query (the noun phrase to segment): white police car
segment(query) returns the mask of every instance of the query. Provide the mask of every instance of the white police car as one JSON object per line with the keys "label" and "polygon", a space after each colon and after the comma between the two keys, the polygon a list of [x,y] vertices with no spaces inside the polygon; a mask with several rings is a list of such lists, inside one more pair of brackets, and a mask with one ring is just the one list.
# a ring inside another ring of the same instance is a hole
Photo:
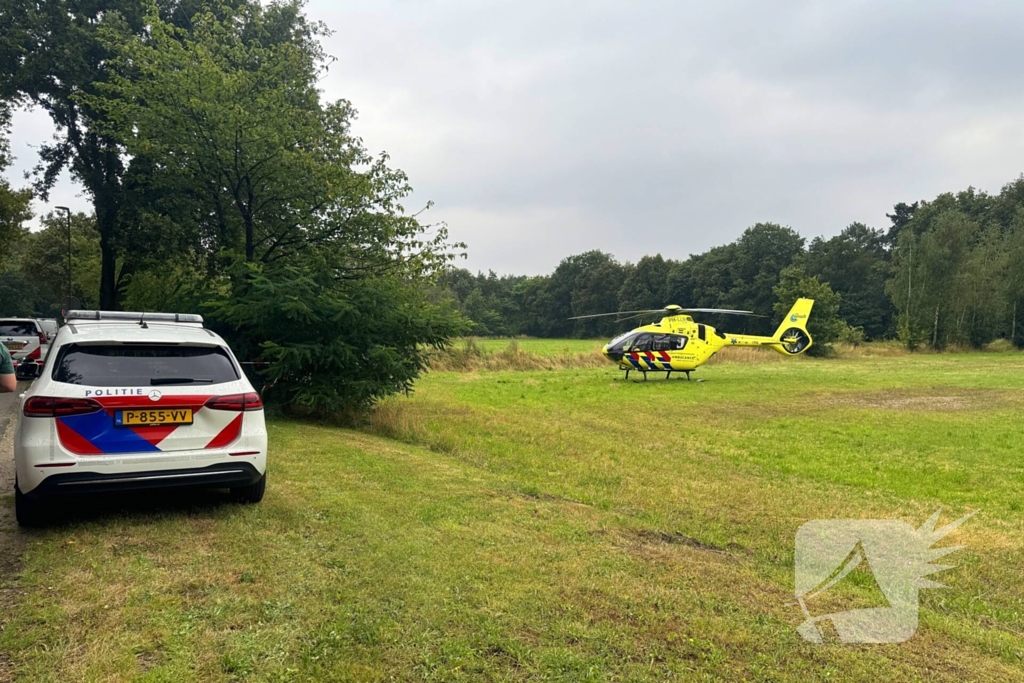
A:
{"label": "white police car", "polygon": [[203,326],[199,315],[85,311],[71,311],[52,343],[38,378],[23,396],[14,444],[17,478],[15,492],[17,521],[26,526],[45,521],[55,498],[131,490],[193,486],[230,488],[241,502],[260,502],[265,491],[267,439],[262,402],[223,339]]}
{"label": "white police car", "polygon": [[19,380],[26,379],[35,374],[35,366],[46,354],[48,348],[49,340],[40,322],[36,319],[24,318],[1,318],[0,323],[0,342],[7,347],[12,357],[16,375]]}

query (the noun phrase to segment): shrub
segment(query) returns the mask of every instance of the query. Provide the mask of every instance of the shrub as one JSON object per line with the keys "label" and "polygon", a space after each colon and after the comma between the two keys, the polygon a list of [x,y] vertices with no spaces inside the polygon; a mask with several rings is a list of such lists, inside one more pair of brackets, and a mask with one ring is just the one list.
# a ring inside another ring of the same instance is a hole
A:
{"label": "shrub", "polygon": [[291,265],[268,268],[243,263],[233,275],[234,289],[227,297],[209,304],[212,319],[230,339],[239,357],[268,363],[258,377],[270,386],[267,401],[316,416],[362,410],[387,395],[410,391],[414,381],[427,365],[428,349],[444,349],[452,337],[464,331],[465,321],[449,307],[428,303],[423,288],[395,277],[341,279],[329,267],[308,261],[302,266]]}

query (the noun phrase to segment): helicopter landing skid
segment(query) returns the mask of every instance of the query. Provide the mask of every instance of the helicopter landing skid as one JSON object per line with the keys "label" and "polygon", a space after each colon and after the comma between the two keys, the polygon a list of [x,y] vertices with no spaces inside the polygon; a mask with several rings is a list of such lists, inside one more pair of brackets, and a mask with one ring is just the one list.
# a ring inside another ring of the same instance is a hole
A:
{"label": "helicopter landing skid", "polygon": [[[675,372],[680,372],[685,373],[687,381],[691,381],[690,373],[693,372],[690,370],[680,370]],[[626,368],[625,373],[625,380],[628,382],[631,370]],[[669,380],[673,371],[671,370],[666,371],[666,380]],[[644,377],[643,381],[647,381],[647,371],[641,370]],[[700,382],[705,380],[696,380]]]}

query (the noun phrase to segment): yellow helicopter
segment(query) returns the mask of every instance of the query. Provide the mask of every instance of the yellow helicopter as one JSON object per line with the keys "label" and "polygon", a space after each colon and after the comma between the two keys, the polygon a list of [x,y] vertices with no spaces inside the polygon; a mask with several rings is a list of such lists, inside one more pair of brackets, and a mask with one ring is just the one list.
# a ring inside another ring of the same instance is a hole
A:
{"label": "yellow helicopter", "polygon": [[614,315],[627,317],[622,320],[654,314],[663,314],[661,322],[636,328],[610,341],[603,349],[604,355],[626,372],[626,380],[632,370],[643,372],[645,381],[648,372],[667,372],[666,379],[674,372],[683,372],[690,380],[690,374],[724,347],[768,347],[784,355],[794,356],[805,352],[813,343],[806,326],[814,303],[813,299],[798,299],[772,337],[723,333],[705,324],[695,323],[689,313],[706,313],[740,315],[756,315],[749,311],[702,308],[682,308],[674,304],[661,309],[578,316],[572,320],[589,319]]}

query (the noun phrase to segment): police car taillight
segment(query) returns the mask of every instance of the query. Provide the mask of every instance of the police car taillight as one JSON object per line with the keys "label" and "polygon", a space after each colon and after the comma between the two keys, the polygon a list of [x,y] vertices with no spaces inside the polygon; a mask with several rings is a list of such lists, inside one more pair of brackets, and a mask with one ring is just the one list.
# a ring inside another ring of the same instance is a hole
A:
{"label": "police car taillight", "polygon": [[47,340],[45,332],[39,330],[38,335],[39,342],[42,346],[43,345],[47,344]]}
{"label": "police car taillight", "polygon": [[253,392],[248,392],[250,393],[221,396],[211,398],[204,404],[206,408],[217,410],[235,411],[240,412],[258,410],[262,409],[263,405],[259,395]]}
{"label": "police car taillight", "polygon": [[103,407],[96,401],[91,399],[54,397],[32,397],[26,401],[23,412],[26,417],[42,417],[53,418],[87,414],[99,411]]}

